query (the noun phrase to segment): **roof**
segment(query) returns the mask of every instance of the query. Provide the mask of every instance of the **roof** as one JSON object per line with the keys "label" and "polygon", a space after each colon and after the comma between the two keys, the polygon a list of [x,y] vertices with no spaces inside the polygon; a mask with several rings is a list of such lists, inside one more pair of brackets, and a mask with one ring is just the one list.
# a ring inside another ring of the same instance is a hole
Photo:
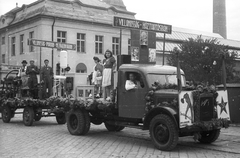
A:
{"label": "roof", "polygon": [[15,17],[11,24],[15,24],[22,21],[26,19],[32,18],[38,15],[45,15],[53,17],[69,19],[76,20],[80,21],[78,20],[93,22],[103,23],[112,25],[113,21],[113,16],[117,14],[118,16],[123,17],[135,19],[134,14],[135,16],[135,13],[110,5],[102,1],[98,0],[38,0],[28,5],[24,5],[20,8],[15,9],[9,12],[15,14]]}
{"label": "roof", "polygon": [[[187,29],[175,27],[173,27],[172,30],[172,34],[165,34],[165,40],[166,38],[165,47],[165,51],[167,52],[172,51],[174,47],[179,47],[179,46],[182,42],[187,40],[190,38],[196,39],[199,35],[203,39],[215,39],[215,38],[220,42],[218,43],[229,47],[230,50],[237,50],[240,58],[240,41],[235,40],[225,39],[221,36],[219,34],[213,33],[205,32],[194,30]],[[157,39],[156,48],[158,51],[162,51],[163,49],[163,44],[164,34],[162,33],[157,33],[156,35]]]}
{"label": "roof", "polygon": [[[137,70],[139,70],[145,74],[145,75],[153,73],[156,74],[177,74],[177,68],[173,66],[163,65],[144,64],[125,64],[121,65],[119,69]],[[184,73],[181,69],[181,74],[185,74]]]}

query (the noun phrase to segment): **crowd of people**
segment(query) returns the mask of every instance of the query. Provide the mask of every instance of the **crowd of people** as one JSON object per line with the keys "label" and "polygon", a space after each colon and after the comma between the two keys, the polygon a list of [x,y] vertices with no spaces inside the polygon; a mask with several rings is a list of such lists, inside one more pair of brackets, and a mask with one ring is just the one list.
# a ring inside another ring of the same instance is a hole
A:
{"label": "crowd of people", "polygon": [[[53,71],[52,67],[48,66],[49,62],[49,60],[45,58],[44,63],[45,64],[39,71],[39,68],[35,65],[35,61],[33,60],[29,60],[30,64],[28,67],[27,64],[28,64],[26,60],[23,60],[22,62],[22,66],[19,70],[18,76],[21,77],[22,83],[21,89],[24,91],[26,91],[28,90],[30,96],[34,98],[34,99],[39,98],[38,91],[38,86],[39,84],[42,85],[42,94],[41,98],[47,98],[51,96],[52,96],[52,91],[53,75]],[[38,81],[37,75],[40,74],[40,84]]]}

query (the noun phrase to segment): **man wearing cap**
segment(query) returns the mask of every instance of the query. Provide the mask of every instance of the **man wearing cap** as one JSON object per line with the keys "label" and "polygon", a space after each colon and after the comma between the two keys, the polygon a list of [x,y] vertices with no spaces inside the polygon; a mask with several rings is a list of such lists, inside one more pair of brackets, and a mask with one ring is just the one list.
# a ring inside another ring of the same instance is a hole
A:
{"label": "man wearing cap", "polygon": [[37,98],[37,86],[38,82],[37,78],[37,74],[39,74],[39,70],[37,66],[34,65],[34,60],[30,60],[30,66],[27,67],[26,73],[29,77],[28,81],[28,85],[30,92],[31,96],[35,99]]}
{"label": "man wearing cap", "polygon": [[27,61],[25,60],[22,61],[22,66],[19,70],[18,75],[18,77],[21,77],[22,83],[21,89],[27,89],[28,87],[28,77],[26,73],[27,68],[26,64],[27,66]]}
{"label": "man wearing cap", "polygon": [[[52,89],[53,75],[53,71],[52,67],[48,66],[49,62],[49,60],[47,59],[44,60],[45,65],[41,68],[40,75],[41,83],[43,83],[43,94],[44,94],[43,98],[47,98],[51,96],[52,94]],[[48,89],[48,93],[47,94],[46,89]]]}

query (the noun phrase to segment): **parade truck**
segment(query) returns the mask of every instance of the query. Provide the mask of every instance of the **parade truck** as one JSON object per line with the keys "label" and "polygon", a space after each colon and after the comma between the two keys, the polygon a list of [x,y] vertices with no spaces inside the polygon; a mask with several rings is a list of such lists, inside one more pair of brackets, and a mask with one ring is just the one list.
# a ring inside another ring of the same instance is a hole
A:
{"label": "parade truck", "polygon": [[[186,85],[184,72],[179,68],[171,66],[151,64],[137,64],[120,62],[117,73],[117,85],[112,93],[110,102],[99,99],[88,100],[77,104],[71,104],[66,115],[68,132],[73,135],[86,135],[90,128],[90,124],[99,125],[103,123],[108,131],[113,132],[117,132],[121,131],[126,127],[135,128],[143,130],[149,130],[151,139],[156,148],[167,151],[172,150],[176,147],[179,137],[188,136],[193,136],[193,138],[201,143],[211,143],[217,140],[220,134],[221,128],[228,128],[230,119],[228,103],[227,90],[216,90],[215,86],[202,85],[192,86]],[[130,73],[135,74],[137,82],[139,82],[140,87],[129,90],[125,90],[125,84],[128,79]]]}

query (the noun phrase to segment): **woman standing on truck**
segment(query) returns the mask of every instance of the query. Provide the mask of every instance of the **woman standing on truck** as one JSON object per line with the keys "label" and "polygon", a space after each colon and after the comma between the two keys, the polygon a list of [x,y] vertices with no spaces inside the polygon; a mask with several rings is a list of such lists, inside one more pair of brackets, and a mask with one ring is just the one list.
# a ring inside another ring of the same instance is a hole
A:
{"label": "woman standing on truck", "polygon": [[97,57],[93,57],[93,59],[96,65],[95,65],[93,69],[92,80],[92,84],[96,85],[95,86],[95,90],[94,94],[96,94],[96,97],[99,98],[101,93],[101,89],[102,79],[103,66],[100,62],[101,60]]}
{"label": "woman standing on truck", "polygon": [[104,101],[106,97],[107,102],[111,100],[110,95],[110,91],[112,90],[113,86],[113,70],[115,70],[116,65],[116,61],[114,57],[113,56],[112,52],[110,50],[106,50],[105,54],[104,55],[105,59],[103,61],[104,68],[103,72],[103,76],[102,85],[104,91],[103,95]]}

